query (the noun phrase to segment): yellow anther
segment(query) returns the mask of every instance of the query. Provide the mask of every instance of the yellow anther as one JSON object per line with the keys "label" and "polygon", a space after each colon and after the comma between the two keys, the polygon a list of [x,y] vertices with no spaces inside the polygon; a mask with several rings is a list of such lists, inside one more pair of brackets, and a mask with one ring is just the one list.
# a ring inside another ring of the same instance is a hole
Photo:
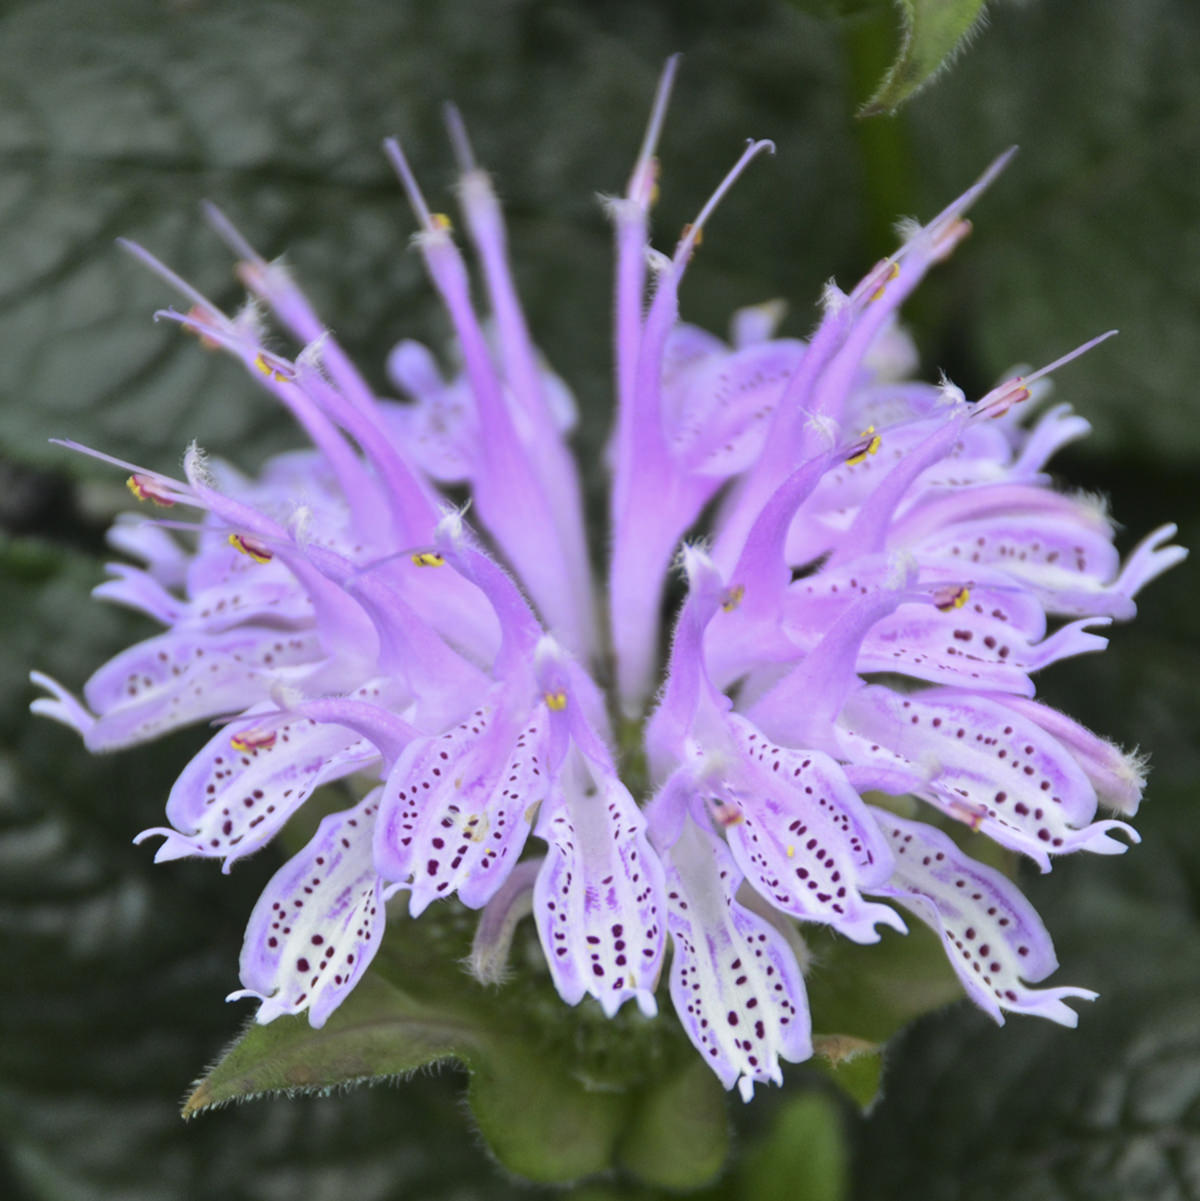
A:
{"label": "yellow anther", "polygon": [[139,474],[133,474],[127,478],[126,485],[135,497],[140,501],[148,500],[161,507],[173,507],[176,502],[167,495],[159,484],[150,477]]}
{"label": "yellow anther", "polygon": [[793,844],[788,844],[786,847],[786,856],[790,859],[795,857],[795,848]]}
{"label": "yellow anther", "polygon": [[229,741],[233,749],[240,752],[249,752],[268,749],[274,745],[277,739],[277,733],[273,731],[260,731],[250,730],[233,735]]}
{"label": "yellow anther", "polygon": [[856,452],[845,460],[846,464],[851,466],[860,464],[869,456],[876,455],[882,443],[881,435],[875,433],[875,425],[869,425],[859,436],[866,441]]}
{"label": "yellow anther", "polygon": [[725,590],[721,599],[721,607],[724,612],[729,613],[737,609],[745,595],[745,585],[738,584]]}
{"label": "yellow anther", "polygon": [[730,803],[719,803],[714,810],[714,816],[720,826],[727,828],[742,823],[745,819],[744,815],[739,807]]}
{"label": "yellow anther", "polygon": [[553,691],[549,691],[544,694],[544,700],[549,710],[556,712],[562,712],[567,706],[568,700],[567,693],[561,689]]}
{"label": "yellow anther", "polygon": [[970,590],[965,586],[942,589],[934,594],[934,603],[936,608],[943,612],[947,612],[962,608],[970,598]]}
{"label": "yellow anther", "polygon": [[228,543],[241,553],[247,555],[257,563],[266,563],[272,560],[273,554],[264,545],[253,539],[241,534],[233,533],[228,536]]}
{"label": "yellow anther", "polygon": [[269,361],[264,354],[260,352],[253,361],[253,365],[267,378],[280,382],[291,382],[293,376],[286,372],[282,363]]}
{"label": "yellow anther", "polygon": [[869,297],[869,303],[879,299],[884,295],[887,284],[896,278],[900,271],[899,263],[892,262],[884,278],[876,289]]}
{"label": "yellow anther", "polygon": [[[693,248],[698,247],[703,243],[703,227],[695,228],[695,235],[693,241]],[[694,227],[691,223],[685,223],[682,229],[681,236],[681,241],[685,240],[692,235]]]}
{"label": "yellow anther", "polygon": [[411,560],[414,565],[420,567],[439,567],[445,565],[445,559],[440,553],[433,551],[416,552],[411,556]]}
{"label": "yellow anther", "polygon": [[453,224],[451,218],[445,213],[440,212],[431,214],[432,225],[439,231],[450,232],[453,228]]}

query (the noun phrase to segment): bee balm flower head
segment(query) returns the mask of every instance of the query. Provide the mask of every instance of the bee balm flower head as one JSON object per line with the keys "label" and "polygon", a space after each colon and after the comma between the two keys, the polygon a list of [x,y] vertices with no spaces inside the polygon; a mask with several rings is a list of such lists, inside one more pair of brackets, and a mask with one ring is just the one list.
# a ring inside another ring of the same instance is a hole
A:
{"label": "bee balm flower head", "polygon": [[[216,209],[208,217],[235,254],[251,303],[228,316],[138,246],[128,247],[184,299],[160,315],[235,358],[299,424],[309,448],[268,460],[254,479],[189,450],[181,479],[117,460],[147,515],[118,521],[110,539],[127,557],[97,594],[155,617],[163,631],[101,666],[77,698],[43,675],[35,710],[74,727],[94,752],[130,746],[191,723],[217,720],[215,731],[172,788],[155,858],[208,857],[230,866],[268,843],[322,784],[354,777],[362,799],[322,820],[313,839],[272,877],[249,920],[236,996],[258,1000],[258,1021],[304,1012],[319,1027],[360,981],[383,937],[389,903],[418,915],[451,899],[481,913],[472,964],[481,977],[498,979],[514,923],[531,911],[549,977],[567,1005],[592,997],[609,1016],[630,1001],[653,1016],[666,988],[677,1018],[715,1075],[745,1096],[812,1052],[801,934],[816,924],[868,945],[916,918],[937,931],[968,995],[998,1020],[1017,1010],[1073,1026],[1082,988],[1038,986],[1057,966],[1046,928],[1012,881],[971,856],[975,832],[1049,870],[1059,855],[1124,851],[1142,787],[1141,763],[1035,699],[1035,673],[1062,658],[1104,648],[1103,626],[1133,617],[1137,591],[1184,556],[1163,526],[1120,564],[1107,517],[1084,499],[1053,489],[1044,470],[1051,455],[1088,428],[1063,405],[1030,415],[1051,365],[969,402],[955,386],[910,378],[911,350],[895,319],[901,304],[968,231],[965,214],[1009,156],[845,293],[831,284],[809,339],[775,337],[776,305],[737,313],[729,342],[679,320],[679,294],[713,208],[769,142],[752,141],[668,253],[652,249],[648,232],[658,173],[654,152],[675,68],[668,65],[626,193],[607,202],[616,238],[616,399],[603,590],[593,577],[576,466],[567,447],[574,416],[570,394],[533,344],[511,281],[501,209],[453,111],[464,237],[428,205],[398,144],[385,145],[419,224],[414,243],[455,331],[454,372],[416,342],[401,342],[387,363],[403,404],[376,397],[282,265],[263,260]],[[661,620],[667,580],[678,567],[687,585],[663,663]],[[266,343],[264,312],[299,346],[293,355]],[[459,240],[469,245],[482,276],[483,304],[474,296]],[[469,510],[450,508],[441,486],[469,488]],[[683,541],[707,511],[715,513],[704,543]]]}

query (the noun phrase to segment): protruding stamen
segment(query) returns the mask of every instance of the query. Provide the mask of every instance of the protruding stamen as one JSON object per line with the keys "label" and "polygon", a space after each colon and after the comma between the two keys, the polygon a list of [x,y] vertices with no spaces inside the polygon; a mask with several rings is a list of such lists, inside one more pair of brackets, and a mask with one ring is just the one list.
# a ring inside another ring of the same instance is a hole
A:
{"label": "protruding stamen", "polygon": [[434,568],[444,566],[446,561],[441,553],[434,551],[422,551],[411,554],[411,561],[415,566],[425,568]]}
{"label": "protruding stamen", "polygon": [[[937,215],[924,227],[940,250],[947,240],[951,246],[970,230],[969,224],[961,220],[961,215],[986,191],[1015,155],[1017,147],[1013,145],[996,158],[985,170],[972,186]],[[897,254],[896,258],[902,258],[917,243],[917,239],[911,239]]]}
{"label": "protruding stamen", "polygon": [[51,438],[50,443],[87,456],[122,469],[151,485],[162,497],[172,499],[175,503],[196,504],[196,497],[188,485],[157,472],[150,471],[133,463],[107,454],[69,439]]}
{"label": "protruding stamen", "polygon": [[948,612],[962,608],[968,601],[970,597],[970,590],[965,585],[961,586],[950,585],[937,589],[933,594],[933,604],[939,611]]}
{"label": "protruding stamen", "polygon": [[687,226],[674,254],[674,261],[677,266],[686,262],[699,242],[706,222],[724,197],[749,164],[763,152],[774,154],[776,145],[770,140],[749,140],[746,149],[718,186],[695,220]]}
{"label": "protruding stamen", "polygon": [[1027,376],[1018,376],[1004,382],[979,401],[972,415],[984,416],[994,419],[1004,416],[1013,405],[1027,401],[1031,395],[1030,385],[1077,358],[1118,333],[1115,328],[1089,340]]}
{"label": "protruding stamen", "polygon": [[1118,333],[1118,329],[1111,329],[1101,334],[1096,336],[1024,378],[1024,384],[1029,385],[1046,376],[1068,363],[1081,356]]}
{"label": "protruding stamen", "polygon": [[215,327],[216,323],[208,310],[198,305],[193,305],[188,311],[186,315],[190,323],[184,327],[187,332],[192,333],[206,350],[217,350],[222,348],[223,344],[220,340],[203,332],[204,327]]}
{"label": "protruding stamen", "polygon": [[461,172],[466,175],[477,170],[477,164],[461,112],[454,103],[448,101],[443,110],[443,115],[455,158]]}
{"label": "protruding stamen", "polygon": [[882,298],[885,293],[888,283],[899,275],[900,271],[899,263],[893,260],[885,260],[886,266],[883,273],[883,278],[868,298],[868,302],[876,301]]}
{"label": "protruding stamen", "polygon": [[685,223],[681,230],[680,237],[681,242],[691,238],[691,248],[688,253],[687,260],[690,261],[695,251],[703,242],[703,229],[696,229],[694,238],[692,238],[693,228],[692,223]]}
{"label": "protruding stamen", "polygon": [[440,225],[428,206],[399,143],[396,138],[386,138],[383,144],[384,151],[402,184],[413,212],[425,232],[435,233],[446,228]]}
{"label": "protruding stamen", "polygon": [[116,238],[117,243],[120,247],[139,261],[161,279],[190,301],[212,319],[215,324],[224,325],[229,324],[226,315],[206,297],[183,279],[142,246],[125,238]]}
{"label": "protruding stamen", "polygon": [[265,267],[266,263],[254,248],[218,207],[209,201],[203,201],[200,206],[207,223],[237,258],[259,267]]}
{"label": "protruding stamen", "polygon": [[230,745],[234,750],[245,753],[269,749],[276,743],[278,735],[276,731],[268,730],[245,730],[230,737]]}
{"label": "protruding stamen", "polygon": [[668,58],[659,81],[647,126],[634,168],[631,174],[626,194],[626,198],[648,209],[654,202],[657,192],[657,164],[655,156],[680,57],[677,53]]}
{"label": "protruding stamen", "polygon": [[174,506],[176,502],[157,480],[147,475],[139,473],[134,473],[127,478],[126,483],[128,488],[139,501],[149,500],[160,507],[169,508]]}
{"label": "protruding stamen", "polygon": [[1029,399],[1031,394],[1022,377],[1017,377],[1004,383],[980,401],[972,415],[994,419],[1002,418],[1015,405],[1023,403]]}
{"label": "protruding stamen", "polygon": [[254,367],[265,376],[278,382],[295,382],[295,370],[283,360],[265,351],[257,354],[253,361]]}
{"label": "protruding stamen", "polygon": [[723,611],[729,613],[735,611],[741,603],[745,595],[745,587],[741,584],[737,584],[726,589],[722,594],[720,603]]}
{"label": "protruding stamen", "polygon": [[955,217],[936,231],[933,238],[934,256],[936,260],[944,260],[971,232],[974,226],[967,218]]}
{"label": "protruding stamen", "polygon": [[876,434],[874,424],[864,430],[860,436],[862,440],[853,446],[844,462],[849,466],[855,466],[865,461],[867,457],[875,455],[880,448],[882,441],[881,435]]}
{"label": "protruding stamen", "polygon": [[551,691],[547,691],[544,695],[544,700],[548,709],[554,712],[561,712],[566,709],[568,702],[568,696],[565,690],[561,689]]}
{"label": "protruding stamen", "polygon": [[264,544],[249,536],[238,533],[231,533],[228,537],[228,543],[241,553],[247,555],[257,563],[264,564],[271,561],[274,555]]}
{"label": "protruding stamen", "polygon": [[156,311],[153,315],[155,321],[164,320],[173,322],[214,348],[224,349],[236,357],[244,357],[248,350],[246,338],[231,321],[224,321],[220,326],[214,325],[203,313],[197,314],[195,307],[184,314],[173,307]]}

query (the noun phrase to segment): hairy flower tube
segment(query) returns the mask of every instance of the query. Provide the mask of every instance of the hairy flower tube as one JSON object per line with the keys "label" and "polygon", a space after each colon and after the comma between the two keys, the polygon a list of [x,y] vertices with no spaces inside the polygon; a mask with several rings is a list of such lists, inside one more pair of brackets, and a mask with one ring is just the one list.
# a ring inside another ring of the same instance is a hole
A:
{"label": "hairy flower tube", "polygon": [[[361,786],[358,804],[323,818],[311,841],[274,874],[248,921],[236,996],[258,1000],[257,1021],[300,1013],[318,1028],[363,978],[383,935],[389,898],[415,915],[450,899],[480,913],[472,967],[493,979],[515,922],[532,912],[548,975],[568,1006],[592,997],[610,1017],[627,1002],[655,1015],[663,973],[678,1021],[721,1082],[745,1096],[812,1052],[802,933],[815,923],[865,945],[914,918],[936,930],[967,994],[998,1021],[1018,1011],[1074,1026],[1081,987],[1039,987],[1057,965],[1045,926],[1013,881],[968,853],[984,837],[1048,870],[1059,855],[1124,851],[1143,786],[1142,763],[1035,699],[1034,673],[1060,659],[1105,647],[1099,628],[1134,616],[1137,591],[1184,556],[1165,525],[1119,562],[1110,521],[1096,500],[1052,488],[1045,466],[1056,450],[1089,428],[1063,404],[1030,418],[1052,365],[969,402],[954,385],[911,379],[915,356],[896,313],[919,282],[969,231],[964,214],[1005,164],[1007,156],[847,293],[830,284],[809,340],[775,337],[776,304],[736,313],[729,343],[679,320],[678,291],[715,205],[767,142],[752,142],[668,255],[651,248],[647,229],[658,180],[655,148],[675,68],[671,62],[625,194],[605,202],[615,230],[615,413],[603,590],[593,577],[577,468],[568,449],[574,402],[532,343],[511,279],[500,206],[452,111],[465,239],[475,254],[485,317],[449,218],[429,210],[398,144],[385,146],[420,225],[414,241],[455,332],[452,371],[416,342],[400,342],[387,365],[403,403],[376,397],[281,264],[262,259],[215,209],[207,215],[234,253],[250,302],[229,317],[139,247],[128,248],[185,298],[160,315],[235,358],[302,426],[310,448],[271,458],[254,479],[189,448],[180,478],[126,463],[131,492],[159,512],[117,521],[110,541],[138,565],[116,564],[96,595],[155,617],[163,632],[120,653],[85,683],[82,703],[45,675],[34,710],[74,727],[96,753],[134,745],[191,723],[214,722],[215,732],[178,778],[168,800],[156,861],[199,855],[231,865],[267,844],[320,786],[340,778]],[[668,638],[662,626],[674,571],[687,586]],[[268,312],[300,349],[289,355],[265,331]],[[470,491],[466,509],[447,502],[443,486]]]}

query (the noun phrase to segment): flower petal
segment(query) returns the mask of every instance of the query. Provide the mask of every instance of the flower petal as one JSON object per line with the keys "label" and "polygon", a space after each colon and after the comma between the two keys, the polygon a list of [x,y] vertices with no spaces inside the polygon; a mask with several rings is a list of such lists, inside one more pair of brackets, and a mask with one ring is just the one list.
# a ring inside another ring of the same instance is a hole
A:
{"label": "flower petal", "polygon": [[736,862],[754,888],[778,910],[802,919],[827,923],[856,942],[873,943],[880,939],[875,925],[882,923],[904,931],[904,924],[892,909],[865,900],[859,892],[887,879],[892,869],[890,850],[860,799],[834,760],[818,752],[780,747],[769,741],[749,722],[731,715],[730,728],[752,772],[740,777],[728,772],[720,797],[730,808],[726,836]]}
{"label": "flower petal", "polygon": [[801,341],[778,339],[754,344],[732,351],[726,348],[692,361],[685,370],[675,369],[663,388],[663,416],[670,453],[679,471],[723,478],[742,471],[759,457],[772,414],[805,349]]}
{"label": "flower petal", "polygon": [[665,940],[662,867],[645,836],[645,819],[628,791],[613,772],[602,770],[575,749],[568,753],[563,770],[540,815],[536,833],[550,848],[535,885],[534,910],[542,945],[559,995],[572,1006],[590,993],[610,1017],[631,997],[646,1015],[655,1014],[654,990],[660,973]]}
{"label": "flower petal", "polygon": [[390,430],[410,461],[419,464],[424,472],[439,482],[456,483],[469,478],[478,455],[478,419],[470,388],[461,377],[450,384],[446,383],[431,352],[424,345],[406,339],[395,347],[388,358],[387,371],[392,380],[412,398],[413,404],[390,406],[383,410]]}
{"label": "flower petal", "polygon": [[178,588],[186,582],[190,556],[171,535],[154,522],[132,514],[120,514],[105,536],[107,541],[114,549],[142,561],[152,576],[165,588]]}
{"label": "flower petal", "polygon": [[907,604],[880,620],[865,636],[855,665],[858,673],[893,672],[940,684],[957,684],[969,688],[1033,695],[1035,687],[1028,675],[1058,658],[1102,648],[1105,643],[1078,630],[1066,637],[1056,635],[1034,646],[1008,619],[1003,596],[972,588],[964,588],[983,611],[973,609],[940,611],[936,606]]}
{"label": "flower petal", "polygon": [[1094,787],[1100,804],[1128,817],[1136,814],[1146,782],[1146,759],[1136,752],[1128,754],[1110,742],[1096,735],[1066,715],[1039,703],[1022,698],[1004,697],[1003,704],[1033,721],[1070,752]]}
{"label": "flower petal", "polygon": [[970,858],[943,833],[923,823],[906,821],[880,809],[873,812],[895,852],[895,871],[890,881],[878,891],[895,899],[941,935],[951,963],[971,998],[1002,1024],[1003,1009],[1034,1014],[1074,1028],[1079,1016],[1063,1002],[1065,998],[1095,999],[1096,993],[1078,988],[1029,989],[1022,981],[1042,981],[1058,967],[1051,940],[1039,916],[1010,879]]}
{"label": "flower petal", "polygon": [[309,1011],[309,1024],[318,1029],[351,991],[377,951],[384,925],[384,886],[372,863],[371,834],[380,792],[377,788],[354,808],[324,818],[312,840],[273,876],[251,914],[241,956],[241,977],[244,988],[228,998],[258,997],[262,1002],[255,1019],[262,1025],[281,1015]]}
{"label": "flower petal", "polygon": [[918,767],[928,765],[929,782],[917,794],[951,816],[986,833],[1002,845],[1029,855],[1047,871],[1050,855],[1085,849],[1100,853],[1121,853],[1127,845],[1109,837],[1109,830],[1120,829],[1135,837],[1122,822],[1091,822],[1097,805],[1095,790],[1073,757],[1038,725],[991,699],[949,689],[904,696],[880,686],[866,686],[853,695],[845,706],[841,723],[847,732],[845,754],[856,761],[893,763],[897,754]]}
{"label": "flower petal", "polygon": [[91,591],[93,596],[143,612],[164,625],[171,625],[181,620],[186,611],[184,602],[167,590],[151,572],[122,563],[110,563],[105,566],[111,577]]}
{"label": "flower petal", "polygon": [[376,862],[384,877],[411,887],[410,910],[415,917],[433,901],[458,893],[464,904],[477,909],[491,898],[516,863],[529,832],[532,813],[546,794],[545,711],[540,705],[523,725],[515,724],[502,699],[493,698],[463,722],[438,737],[412,743],[401,756],[385,784],[376,834]]}
{"label": "flower petal", "polygon": [[673,945],[670,990],[675,1010],[689,1038],[727,1089],[737,1083],[744,1101],[751,1099],[755,1082],[783,1083],[779,1059],[798,1063],[812,1056],[811,1025],[803,976],[783,934],[734,900],[742,876],[727,848],[715,834],[688,816],[671,848],[663,848],[669,928]]}
{"label": "flower petal", "polygon": [[98,670],[85,685],[83,695],[98,719],[85,738],[90,750],[110,750],[141,742],[199,720],[241,710],[267,694],[271,681],[286,669],[312,663],[320,654],[319,640],[314,632],[284,631],[261,627],[241,627],[218,634],[184,631],[166,633],[130,647]]}
{"label": "flower petal", "polygon": [[[271,712],[260,719],[221,730],[188,764],[172,789],[165,812],[174,829],[156,828],[139,833],[136,842],[156,833],[166,835],[156,854],[156,863],[192,855],[224,859],[223,870],[265,845],[319,786],[379,763],[379,751],[363,735],[345,726],[315,721],[308,717]],[[359,691],[370,694],[370,685]]]}

